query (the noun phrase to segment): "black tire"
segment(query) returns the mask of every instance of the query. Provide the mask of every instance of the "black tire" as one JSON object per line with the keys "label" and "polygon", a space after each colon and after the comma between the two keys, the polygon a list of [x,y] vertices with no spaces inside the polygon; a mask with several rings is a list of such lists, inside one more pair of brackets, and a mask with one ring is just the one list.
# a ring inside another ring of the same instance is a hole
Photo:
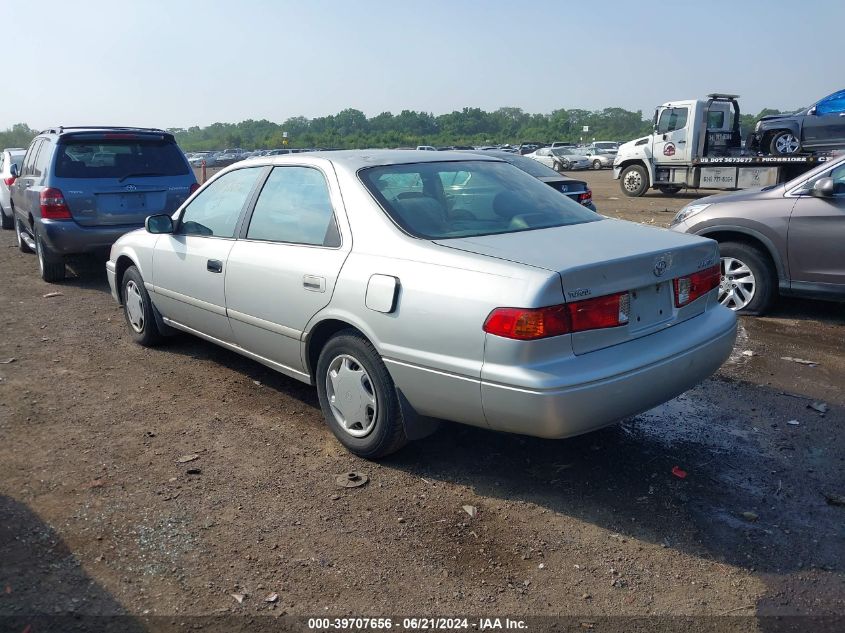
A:
{"label": "black tire", "polygon": [[[768,310],[777,295],[777,276],[772,262],[769,255],[756,246],[741,242],[724,241],[719,244],[720,254],[722,261],[722,277],[725,278],[725,258],[730,258],[738,260],[747,265],[755,279],[755,287],[753,297],[744,307],[735,310],[737,314],[746,315],[762,315]],[[724,291],[720,287],[720,300]]]}
{"label": "black tire", "polygon": [[595,170],[601,170],[602,168],[602,164],[600,160],[594,160],[592,163],[592,168]]}
{"label": "black tire", "polygon": [[21,237],[21,231],[22,231],[19,220],[13,216],[13,222],[16,233],[17,242],[18,246],[18,250],[23,253],[31,253],[32,251],[27,244]]}
{"label": "black tire", "polygon": [[[771,137],[768,148],[771,155],[795,155],[801,152],[800,140],[789,130],[783,130],[776,133]],[[795,140],[790,146],[795,148],[793,149],[785,151],[777,146],[782,142],[786,141],[788,137]]]}
{"label": "black tire", "polygon": [[[144,285],[143,279],[137,267],[131,266],[125,271],[121,281],[120,294],[124,315],[130,334],[135,342],[145,347],[152,347],[158,345],[163,338],[158,328],[152,303]],[[138,322],[138,315],[130,316],[129,302],[133,295],[140,301],[140,320],[137,326],[133,322],[133,318]]]}
{"label": "black tire", "polygon": [[625,195],[631,197],[639,197],[645,194],[650,187],[650,183],[648,173],[644,166],[640,165],[630,165],[623,170],[620,177],[620,187]]}
{"label": "black tire", "polygon": [[662,185],[664,186],[659,186],[659,190],[665,195],[674,195],[681,191],[681,187],[674,185]]}
{"label": "black tire", "polygon": [[38,260],[40,277],[46,282],[53,283],[64,280],[66,276],[66,266],[63,258],[52,253],[49,249],[43,242],[42,238],[37,233],[35,237],[36,247],[36,253]]}
{"label": "black tire", "polygon": [[[325,419],[337,439],[352,453],[366,459],[377,459],[395,452],[404,446],[407,442],[398,396],[392,379],[378,353],[371,343],[356,330],[348,329],[340,332],[331,338],[321,350],[315,374],[320,405]],[[336,417],[329,397],[327,384],[331,365],[343,357],[348,357],[363,369],[376,400],[374,423],[368,433],[361,437],[355,437],[348,432]]]}
{"label": "black tire", "polygon": [[[7,214],[5,209],[0,205],[0,219],[2,222],[2,229],[6,230],[10,230],[14,228],[14,220],[12,215],[8,215]],[[11,208],[8,212],[11,214]]]}

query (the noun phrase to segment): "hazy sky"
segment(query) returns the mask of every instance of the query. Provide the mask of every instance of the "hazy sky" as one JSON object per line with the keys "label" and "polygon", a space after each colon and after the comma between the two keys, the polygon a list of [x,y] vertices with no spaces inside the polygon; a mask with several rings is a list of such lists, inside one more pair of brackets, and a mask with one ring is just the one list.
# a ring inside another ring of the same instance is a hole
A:
{"label": "hazy sky", "polygon": [[757,113],[762,107],[798,108],[845,86],[841,60],[845,6],[844,0],[697,0],[423,0],[236,0],[193,2],[180,0],[0,0],[0,43],[7,58],[0,96],[0,130],[20,121],[39,128],[54,124],[122,124],[170,127],[265,118],[277,122],[298,114],[311,118],[353,107],[371,117],[383,111],[422,110],[439,114],[472,105],[489,111],[505,105],[546,113],[558,108],[597,109],[613,105],[649,113],[657,103],[720,91],[740,93],[742,110]]}

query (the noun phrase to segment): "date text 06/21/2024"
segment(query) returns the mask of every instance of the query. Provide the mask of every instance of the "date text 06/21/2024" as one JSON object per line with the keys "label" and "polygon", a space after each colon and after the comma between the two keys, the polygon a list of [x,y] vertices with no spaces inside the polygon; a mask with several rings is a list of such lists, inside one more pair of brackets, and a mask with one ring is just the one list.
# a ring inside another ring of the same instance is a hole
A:
{"label": "date text 06/21/2024", "polygon": [[391,618],[345,617],[343,618],[309,618],[307,624],[309,630],[322,631],[355,630],[390,630],[394,628],[405,630],[460,630],[464,629],[487,630],[525,630],[529,627],[524,620],[498,617],[482,618],[472,621],[468,618],[426,617],[405,617],[400,620]]}

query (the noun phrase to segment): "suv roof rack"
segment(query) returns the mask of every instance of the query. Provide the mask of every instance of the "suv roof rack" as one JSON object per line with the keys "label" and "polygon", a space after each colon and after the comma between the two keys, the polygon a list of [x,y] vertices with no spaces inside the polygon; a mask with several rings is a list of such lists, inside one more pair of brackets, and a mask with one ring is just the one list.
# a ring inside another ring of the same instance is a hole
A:
{"label": "suv roof rack", "polygon": [[88,126],[55,126],[41,131],[39,134],[50,133],[61,134],[65,131],[74,130],[90,130],[94,131],[99,130],[139,131],[146,132],[168,133],[165,130],[157,128],[149,128],[130,126],[110,126],[90,125]]}
{"label": "suv roof rack", "polygon": [[725,99],[738,99],[739,95],[732,94],[718,93],[712,93],[708,95],[707,94],[708,98],[714,99],[718,98]]}

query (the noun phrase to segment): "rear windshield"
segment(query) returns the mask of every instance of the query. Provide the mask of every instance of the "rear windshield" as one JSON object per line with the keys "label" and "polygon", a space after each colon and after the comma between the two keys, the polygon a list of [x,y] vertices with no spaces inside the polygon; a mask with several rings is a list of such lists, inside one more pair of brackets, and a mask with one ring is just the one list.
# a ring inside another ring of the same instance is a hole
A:
{"label": "rear windshield", "polygon": [[427,239],[438,239],[479,236],[577,224],[598,220],[602,218],[549,186],[508,163],[481,161],[455,161],[383,166],[364,169],[359,172],[361,180],[394,221],[410,234]]}
{"label": "rear windshield", "polygon": [[188,169],[181,151],[174,142],[163,140],[74,140],[70,139],[59,145],[55,169],[56,176],[62,178],[118,178],[148,176],[174,176],[188,174]]}

